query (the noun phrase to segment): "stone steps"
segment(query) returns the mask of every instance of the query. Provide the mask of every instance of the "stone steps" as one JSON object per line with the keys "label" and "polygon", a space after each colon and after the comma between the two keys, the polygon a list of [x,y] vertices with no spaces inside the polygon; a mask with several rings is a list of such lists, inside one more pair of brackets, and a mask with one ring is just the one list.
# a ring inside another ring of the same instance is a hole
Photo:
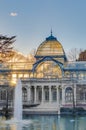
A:
{"label": "stone steps", "polygon": [[24,109],[24,111],[27,111],[34,112],[32,111],[37,112],[35,111],[39,112],[38,111],[42,112],[42,111],[46,112],[50,111],[50,112],[54,111],[58,111],[57,103],[50,103],[52,104],[48,103],[44,103],[46,104],[41,104],[35,107],[31,107],[28,109]]}

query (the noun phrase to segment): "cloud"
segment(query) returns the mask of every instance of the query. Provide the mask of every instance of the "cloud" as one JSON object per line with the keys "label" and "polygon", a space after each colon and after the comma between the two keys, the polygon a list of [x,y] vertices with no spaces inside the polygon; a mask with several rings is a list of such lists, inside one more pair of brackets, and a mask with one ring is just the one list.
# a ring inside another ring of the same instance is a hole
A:
{"label": "cloud", "polygon": [[11,16],[15,17],[16,16],[19,14],[15,12],[11,12],[10,15]]}

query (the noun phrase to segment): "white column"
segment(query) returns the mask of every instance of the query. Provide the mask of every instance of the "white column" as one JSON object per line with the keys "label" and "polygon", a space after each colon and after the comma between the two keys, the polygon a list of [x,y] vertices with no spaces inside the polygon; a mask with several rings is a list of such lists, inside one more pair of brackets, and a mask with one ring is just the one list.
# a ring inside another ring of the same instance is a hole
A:
{"label": "white column", "polygon": [[59,102],[59,97],[58,94],[59,96],[58,91],[58,87],[56,88],[57,94],[57,105]]}
{"label": "white column", "polygon": [[37,92],[36,94],[36,88],[38,87],[34,86],[34,103],[36,103],[36,96]]}
{"label": "white column", "polygon": [[52,102],[52,97],[51,90],[51,86],[49,86],[49,102]]}
{"label": "white column", "polygon": [[42,104],[44,101],[44,86],[40,86],[42,87]]}
{"label": "white column", "polygon": [[30,85],[28,85],[27,90],[27,100],[30,104],[31,102],[31,89]]}
{"label": "white column", "polygon": [[60,99],[59,95],[60,97],[59,90],[59,85],[57,88],[57,103],[58,111],[58,115],[60,115]]}
{"label": "white column", "polygon": [[76,84],[74,84],[74,101],[76,107]]}
{"label": "white column", "polygon": [[62,105],[66,104],[65,103],[65,89],[63,85],[62,86]]}
{"label": "white column", "polygon": [[27,93],[27,100],[30,104],[31,100],[31,90],[30,86],[28,86]]}
{"label": "white column", "polygon": [[38,91],[36,89],[36,101],[38,104],[39,100],[38,95]]}

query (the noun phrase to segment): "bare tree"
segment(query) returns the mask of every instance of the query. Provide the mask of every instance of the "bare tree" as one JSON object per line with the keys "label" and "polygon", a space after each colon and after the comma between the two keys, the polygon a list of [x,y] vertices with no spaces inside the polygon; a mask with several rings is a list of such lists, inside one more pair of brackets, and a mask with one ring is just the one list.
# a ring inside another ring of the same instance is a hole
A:
{"label": "bare tree", "polygon": [[15,42],[15,38],[16,36],[9,37],[0,35],[0,62],[3,62],[7,60],[12,56],[14,52],[13,53],[13,48],[12,44]]}
{"label": "bare tree", "polygon": [[69,61],[77,61],[79,57],[79,55],[82,51],[82,49],[73,48],[67,53],[67,57]]}
{"label": "bare tree", "polygon": [[32,49],[34,50],[31,50],[30,55],[31,53],[34,57],[36,53],[36,49]]}

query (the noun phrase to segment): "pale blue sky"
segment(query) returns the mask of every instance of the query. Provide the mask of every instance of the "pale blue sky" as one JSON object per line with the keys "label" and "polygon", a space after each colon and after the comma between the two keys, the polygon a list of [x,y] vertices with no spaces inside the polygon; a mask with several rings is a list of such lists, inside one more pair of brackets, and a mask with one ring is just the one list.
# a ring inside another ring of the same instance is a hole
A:
{"label": "pale blue sky", "polygon": [[40,44],[40,43],[44,41],[46,37],[47,37],[50,35],[51,27],[53,31],[53,35],[61,42],[63,46],[65,51],[67,51],[71,49],[72,48],[79,48],[86,49],[86,0],[0,0],[0,34],[6,35],[9,36],[16,35],[16,41],[14,45],[16,49],[25,54],[29,54],[31,50],[38,47]]}

